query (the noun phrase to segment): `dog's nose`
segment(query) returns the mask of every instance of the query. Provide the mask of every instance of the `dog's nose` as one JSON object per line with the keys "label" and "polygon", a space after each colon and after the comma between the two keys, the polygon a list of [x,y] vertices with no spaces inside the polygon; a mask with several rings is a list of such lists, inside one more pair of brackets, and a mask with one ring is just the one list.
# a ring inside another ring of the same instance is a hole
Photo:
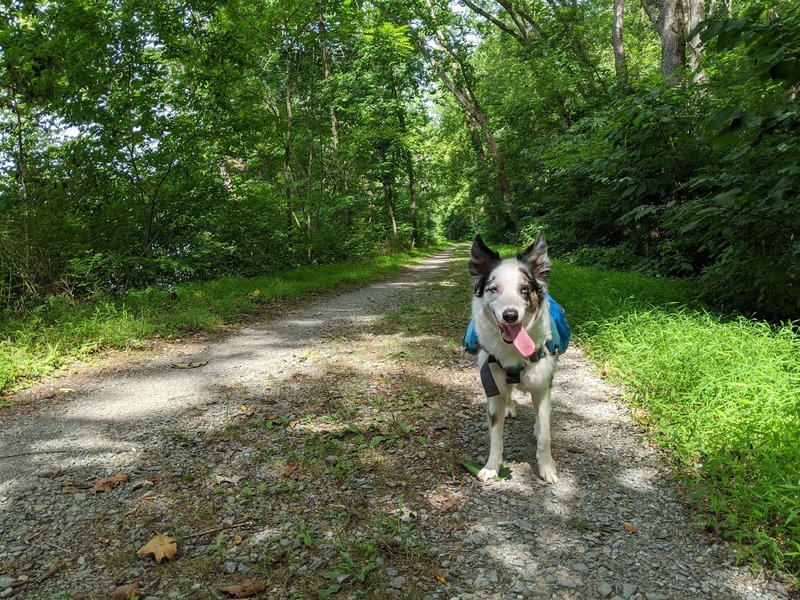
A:
{"label": "dog's nose", "polygon": [[513,309],[505,309],[502,314],[504,322],[511,323],[515,323],[518,319],[518,314],[517,310]]}

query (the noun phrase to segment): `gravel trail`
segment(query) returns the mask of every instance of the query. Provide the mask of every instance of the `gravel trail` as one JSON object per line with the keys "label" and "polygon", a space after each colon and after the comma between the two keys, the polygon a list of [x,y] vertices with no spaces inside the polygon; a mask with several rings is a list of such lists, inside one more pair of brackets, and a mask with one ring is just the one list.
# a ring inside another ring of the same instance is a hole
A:
{"label": "gravel trail", "polygon": [[[141,599],[222,598],[220,588],[253,579],[264,585],[263,598],[424,598],[559,599],[616,598],[643,600],[705,598],[738,600],[785,599],[794,596],[778,581],[734,565],[732,550],[695,525],[657,453],[645,442],[615,390],[598,377],[576,347],[562,357],[554,385],[553,444],[561,482],[547,486],[536,477],[532,407],[521,396],[518,417],[506,423],[505,459],[513,477],[483,486],[458,464],[466,457],[479,463],[489,450],[482,395],[473,359],[460,353],[458,337],[468,318],[469,292],[464,248],[443,252],[390,281],[307,302],[268,321],[243,328],[219,340],[173,346],[135,366],[95,378],[63,378],[47,385],[63,388],[53,399],[0,412],[0,598],[70,599],[110,598],[117,585],[137,585]],[[160,563],[135,553],[158,532],[177,539],[177,555]],[[119,481],[103,492],[98,480],[119,474]]]}

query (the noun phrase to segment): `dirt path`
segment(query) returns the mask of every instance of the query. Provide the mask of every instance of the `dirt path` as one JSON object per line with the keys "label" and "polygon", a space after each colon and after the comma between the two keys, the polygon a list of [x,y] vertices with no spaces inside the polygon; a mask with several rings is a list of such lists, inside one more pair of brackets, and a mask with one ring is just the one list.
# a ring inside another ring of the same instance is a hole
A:
{"label": "dirt path", "polygon": [[[137,583],[141,599],[220,598],[219,588],[254,578],[265,585],[264,598],[647,598],[709,598],[732,599],[789,598],[784,587],[732,565],[730,551],[702,533],[678,499],[654,451],[645,444],[612,389],[596,376],[576,348],[563,357],[555,382],[553,436],[561,483],[548,487],[535,476],[532,410],[525,404],[506,430],[506,458],[513,478],[484,487],[459,466],[463,458],[480,461],[488,450],[483,401],[472,358],[459,353],[458,338],[469,316],[464,249],[439,255],[396,279],[304,305],[269,322],[247,328],[179,357],[170,352],[128,370],[92,381],[58,382],[76,390],[30,410],[0,413],[0,598],[109,598],[117,585]],[[135,552],[158,532],[177,538],[177,556],[158,565]],[[111,491],[96,494],[92,488],[101,478],[121,473],[128,477]],[[175,363],[203,364],[195,368],[174,368]]]}

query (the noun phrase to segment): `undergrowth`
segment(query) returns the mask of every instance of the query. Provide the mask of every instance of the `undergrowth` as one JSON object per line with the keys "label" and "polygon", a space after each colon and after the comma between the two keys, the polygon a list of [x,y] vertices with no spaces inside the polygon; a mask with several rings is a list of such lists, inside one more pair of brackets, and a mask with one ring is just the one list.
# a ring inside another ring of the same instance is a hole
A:
{"label": "undergrowth", "polygon": [[290,301],[304,295],[358,287],[371,280],[394,275],[407,265],[426,256],[439,247],[378,257],[363,262],[330,264],[300,268],[253,278],[231,277],[167,289],[153,287],[128,293],[122,298],[109,298],[75,304],[65,297],[54,297],[27,314],[0,314],[0,394],[17,389],[77,359],[85,358],[104,350],[140,348],[153,337],[174,338],[194,332],[215,330],[226,324],[246,319],[271,304]]}
{"label": "undergrowth", "polygon": [[579,345],[592,360],[604,366],[611,379],[632,390],[632,403],[645,411],[644,425],[650,430],[651,437],[673,458],[678,469],[685,473],[690,493],[705,522],[728,539],[739,543],[744,560],[766,559],[776,567],[800,577],[800,353],[800,340],[791,322],[778,327],[745,318],[728,318],[710,313],[693,300],[691,283],[557,264],[552,279],[551,293],[565,306]]}

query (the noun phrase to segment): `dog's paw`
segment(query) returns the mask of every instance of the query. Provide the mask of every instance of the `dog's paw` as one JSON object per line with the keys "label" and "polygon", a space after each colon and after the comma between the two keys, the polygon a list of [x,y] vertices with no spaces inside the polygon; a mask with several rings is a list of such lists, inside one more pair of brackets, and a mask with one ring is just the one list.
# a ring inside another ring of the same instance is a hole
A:
{"label": "dog's paw", "polygon": [[514,418],[517,416],[517,404],[514,400],[506,404],[505,413],[505,417],[509,417]]}
{"label": "dog's paw", "polygon": [[498,473],[497,470],[490,469],[485,467],[480,470],[478,474],[478,478],[481,482],[485,483],[493,478],[497,477]]}
{"label": "dog's paw", "polygon": [[558,483],[559,479],[557,473],[555,463],[552,459],[547,461],[539,461],[539,472],[540,476],[545,482],[550,483]]}

